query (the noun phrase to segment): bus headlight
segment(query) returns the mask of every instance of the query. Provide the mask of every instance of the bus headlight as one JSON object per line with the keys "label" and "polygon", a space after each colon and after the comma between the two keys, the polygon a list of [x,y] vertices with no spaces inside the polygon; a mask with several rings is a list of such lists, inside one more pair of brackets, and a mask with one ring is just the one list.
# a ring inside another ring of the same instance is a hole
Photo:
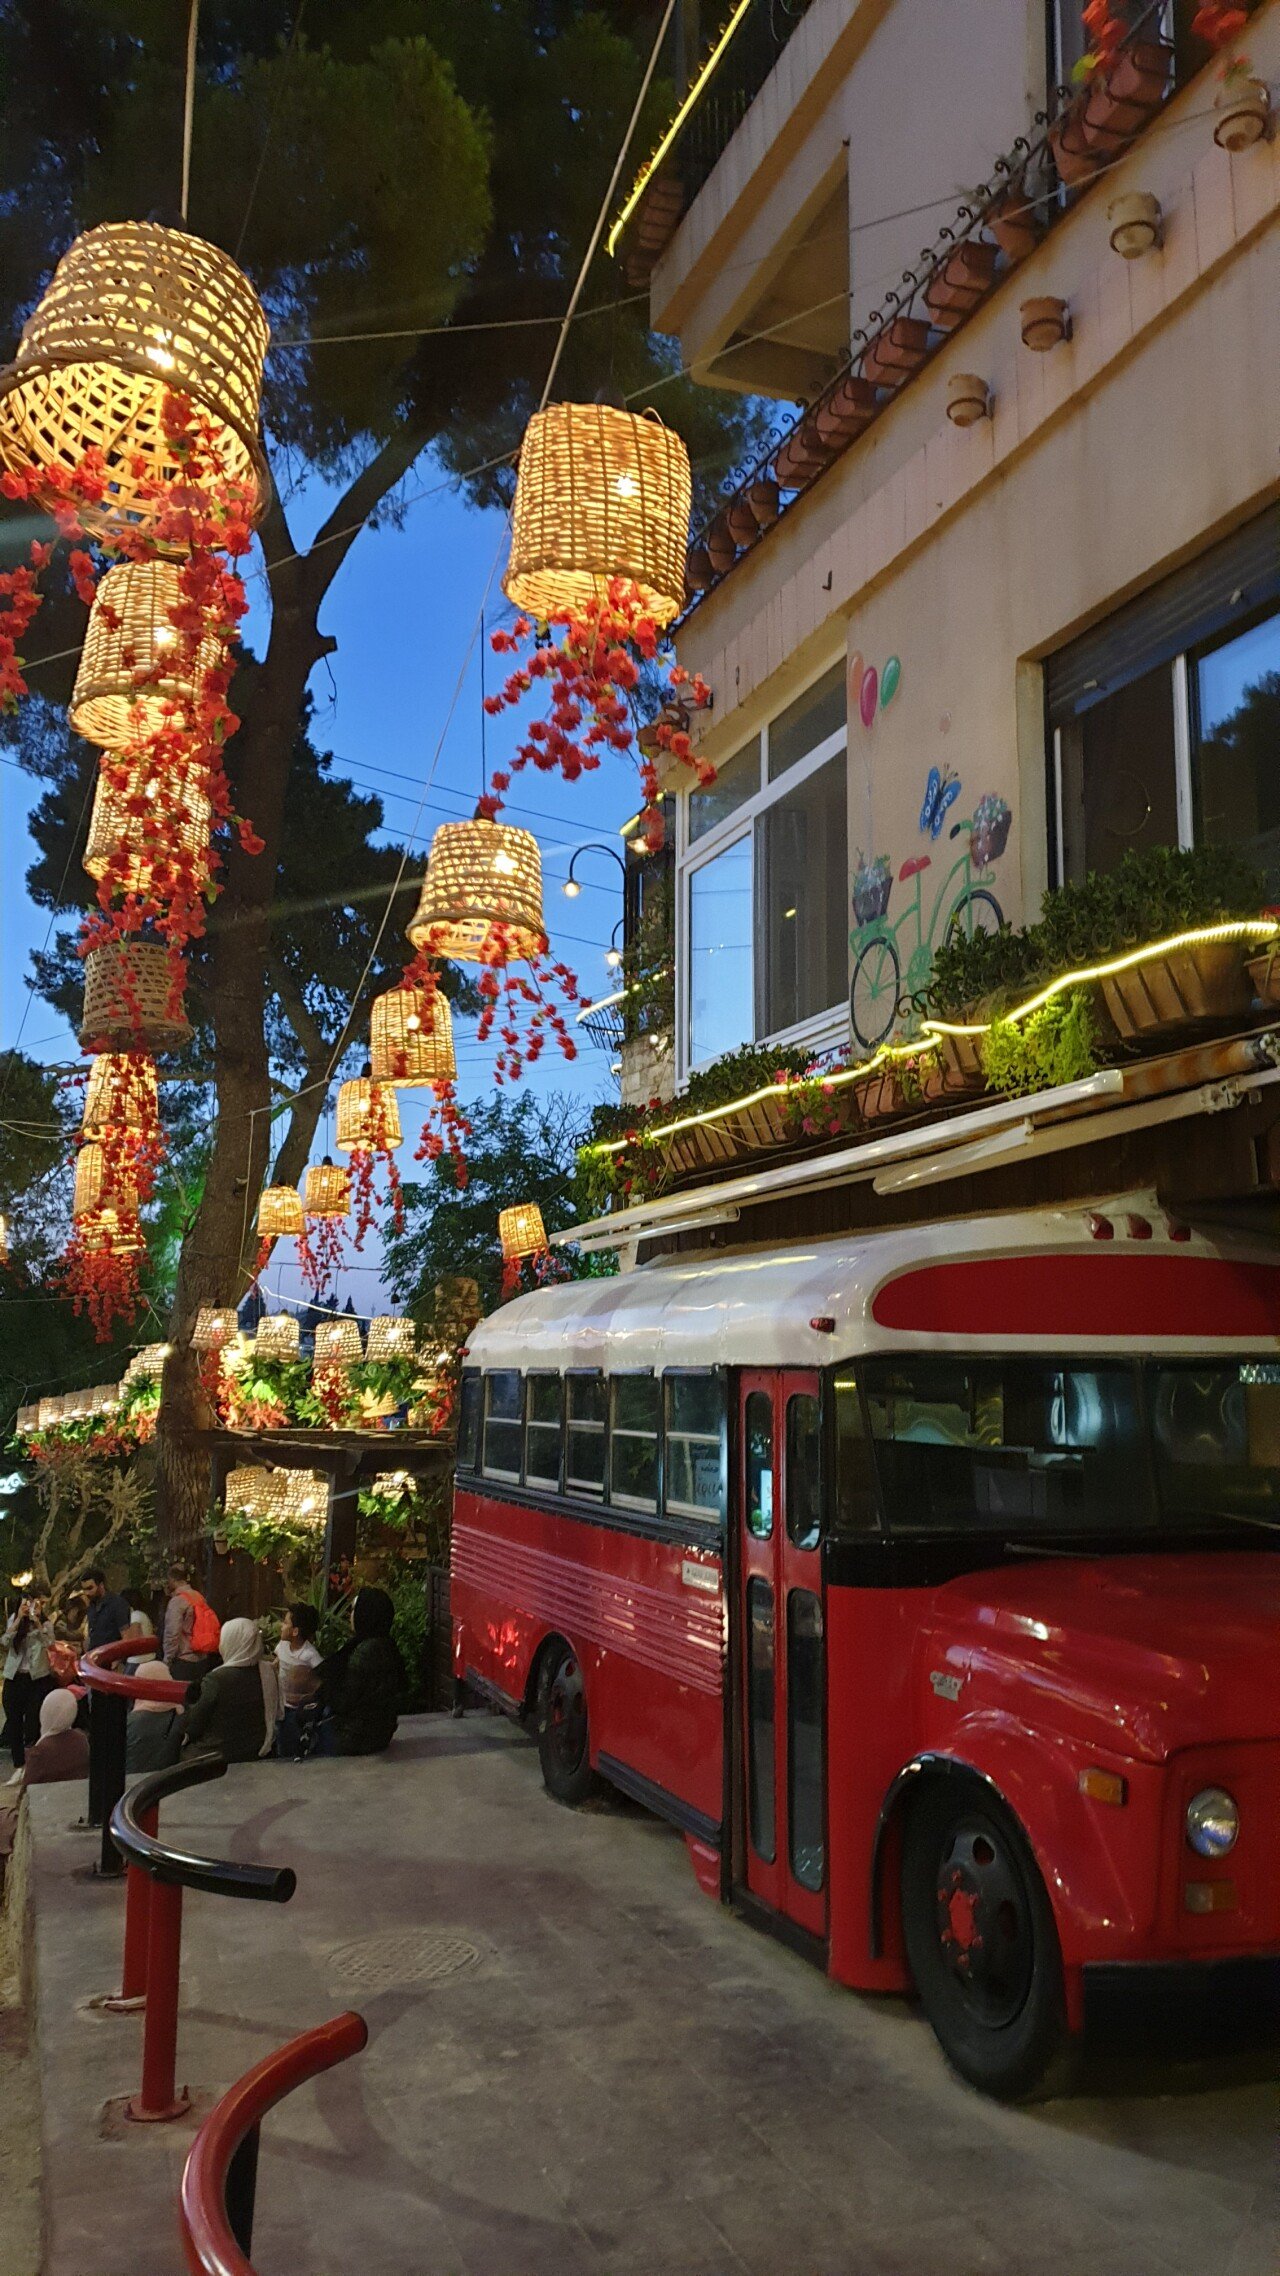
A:
{"label": "bus headlight", "polygon": [[1185,1820],[1186,1837],[1189,1845],[1198,1855],[1208,1858],[1222,1858],[1234,1848],[1239,1832],[1239,1814],[1236,1802],[1226,1790],[1211,1786],[1196,1794],[1188,1804]]}

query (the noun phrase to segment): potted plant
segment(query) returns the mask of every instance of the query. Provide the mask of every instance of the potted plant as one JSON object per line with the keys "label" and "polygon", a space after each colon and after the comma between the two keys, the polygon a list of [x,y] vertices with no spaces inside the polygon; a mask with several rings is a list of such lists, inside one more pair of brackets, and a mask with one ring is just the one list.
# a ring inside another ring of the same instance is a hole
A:
{"label": "potted plant", "polygon": [[1024,1096],[1085,1080],[1097,1067],[1095,1018],[1088,991],[1074,988],[1055,997],[1023,1021],[996,1020],[981,1040],[982,1059],[989,1088],[1005,1096]]}
{"label": "potted plant", "polygon": [[[1262,874],[1227,847],[1202,846],[1194,849],[1154,848],[1142,853],[1130,851],[1113,872],[1092,875],[1048,893],[1036,932],[1044,968],[1050,975],[1101,964],[1153,944],[1226,921],[1256,917],[1266,898]],[[1168,1032],[1182,1026],[1229,1021],[1247,1013],[1253,993],[1242,940],[1193,941],[1176,950],[1160,949],[1100,981],[1102,1001],[1120,1039],[1127,1041]]]}
{"label": "potted plant", "polygon": [[935,326],[946,331],[954,330],[979,304],[993,284],[997,257],[996,246],[976,237],[969,237],[954,245],[937,266],[925,286],[924,299]]}
{"label": "potted plant", "polygon": [[876,385],[895,390],[923,366],[928,354],[929,324],[919,319],[901,316],[890,321],[870,342],[863,355],[861,369],[863,377]]}
{"label": "potted plant", "polygon": [[1121,48],[1110,65],[1099,67],[1091,76],[1081,115],[1081,130],[1085,143],[1103,159],[1111,157],[1136,136],[1164,100],[1173,58],[1172,48],[1158,41],[1134,40]]}
{"label": "potted plant", "polygon": [[[926,1010],[940,1020],[962,1029],[982,1027],[997,1011],[1007,1009],[1020,997],[1025,996],[1040,976],[1037,941],[1030,931],[1002,925],[994,931],[968,934],[956,927],[936,951],[925,1000]],[[979,1034],[941,1032],[935,1046],[949,1091],[981,1091],[987,1082]]]}
{"label": "potted plant", "polygon": [[984,217],[984,224],[998,247],[1013,264],[1018,263],[1034,251],[1042,233],[1024,174],[1011,179],[987,208]]}

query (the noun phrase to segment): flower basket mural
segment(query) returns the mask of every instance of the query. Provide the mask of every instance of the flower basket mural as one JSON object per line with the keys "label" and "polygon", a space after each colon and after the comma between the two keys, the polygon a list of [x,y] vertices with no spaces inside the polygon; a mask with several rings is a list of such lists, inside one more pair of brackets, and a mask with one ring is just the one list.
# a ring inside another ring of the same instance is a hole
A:
{"label": "flower basket mural", "polygon": [[[923,846],[898,864],[895,881],[907,890],[897,915],[890,921],[889,903],[896,872],[889,855],[858,856],[852,891],[850,1026],[854,1051],[872,1052],[899,1028],[908,1031],[918,1016],[938,948],[954,939],[998,930],[1005,918],[994,890],[994,867],[1006,849],[1012,825],[1012,809],[997,792],[980,796],[970,817],[951,818],[963,791],[961,781],[950,769],[934,765],[926,777],[918,827]],[[946,848],[946,865],[931,849]]]}

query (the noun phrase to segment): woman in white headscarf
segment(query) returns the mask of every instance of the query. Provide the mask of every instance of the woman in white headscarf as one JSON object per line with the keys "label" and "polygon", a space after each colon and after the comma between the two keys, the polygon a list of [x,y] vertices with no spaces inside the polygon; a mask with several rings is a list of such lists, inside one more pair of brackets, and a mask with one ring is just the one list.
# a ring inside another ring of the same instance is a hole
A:
{"label": "woman in white headscarf", "polygon": [[40,1737],[27,1753],[23,1780],[26,1786],[87,1778],[89,1757],[88,1738],[77,1726],[78,1703],[71,1691],[58,1687],[42,1700],[39,1719]]}
{"label": "woman in white headscarf", "polygon": [[[183,1708],[160,1701],[136,1699],[132,1703],[128,1718],[126,1738],[126,1769],[128,1773],[155,1771],[173,1766],[178,1760],[184,1728]],[[152,1657],[141,1664],[139,1671],[148,1680],[170,1681],[170,1671],[163,1661]]]}
{"label": "woman in white headscarf", "polygon": [[203,1677],[195,1701],[188,1705],[184,1717],[184,1745],[189,1749],[216,1750],[229,1762],[250,1760],[271,1755],[280,1707],[276,1663],[264,1657],[258,1621],[238,1617],[223,1624],[220,1642],[221,1664]]}

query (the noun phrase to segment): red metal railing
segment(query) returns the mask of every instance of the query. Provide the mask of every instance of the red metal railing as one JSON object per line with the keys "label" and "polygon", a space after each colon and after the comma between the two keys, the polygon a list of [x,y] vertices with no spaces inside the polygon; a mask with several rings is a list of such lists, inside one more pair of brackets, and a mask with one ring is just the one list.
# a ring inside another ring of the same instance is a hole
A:
{"label": "red metal railing", "polygon": [[125,1787],[127,1723],[129,1701],[142,1699],[182,1708],[192,1688],[185,1683],[151,1677],[126,1675],[114,1669],[114,1661],[138,1657],[158,1648],[155,1638],[128,1637],[96,1649],[79,1660],[77,1673],[90,1694],[89,1824],[101,1827],[101,1851],[96,1873],[107,1879],[117,1879],[123,1868],[109,1829],[112,1813]]}
{"label": "red metal railing", "polygon": [[368,2040],[368,2027],[360,2014],[351,2011],[302,2035],[264,2058],[225,2094],[198,2131],[186,2161],[180,2195],[179,2220],[186,2265],[191,2276],[255,2276],[250,2260],[260,2125],[265,2115],[295,2088],[361,2051]]}

